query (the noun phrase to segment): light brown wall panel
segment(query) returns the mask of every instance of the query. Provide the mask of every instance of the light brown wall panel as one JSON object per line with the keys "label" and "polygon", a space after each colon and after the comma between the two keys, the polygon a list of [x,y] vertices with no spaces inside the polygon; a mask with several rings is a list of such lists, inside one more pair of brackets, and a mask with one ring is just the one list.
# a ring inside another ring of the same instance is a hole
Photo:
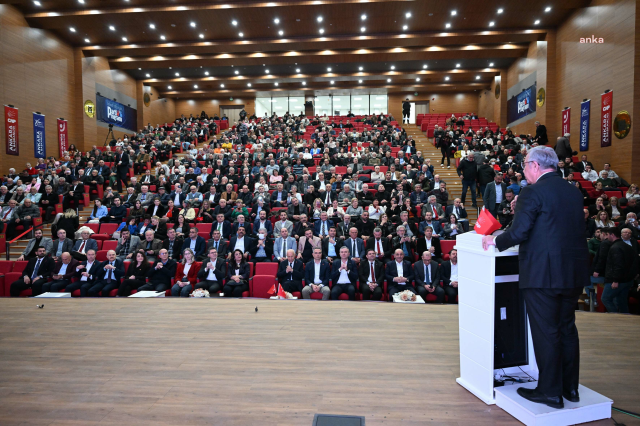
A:
{"label": "light brown wall panel", "polygon": [[393,93],[388,95],[388,110],[400,123],[402,119],[402,103],[407,97],[412,102],[429,101],[430,113],[439,113],[478,112],[478,99],[477,92],[473,92],[451,93],[430,93],[418,92],[417,96],[412,93]]}
{"label": "light brown wall panel", "polygon": [[220,106],[231,105],[243,105],[249,117],[250,116],[255,113],[255,97],[235,98],[231,102],[227,96],[226,98],[202,99],[177,99],[175,102],[175,116],[178,117],[182,115],[188,116],[191,114],[199,116],[203,110],[210,116],[220,113]]}

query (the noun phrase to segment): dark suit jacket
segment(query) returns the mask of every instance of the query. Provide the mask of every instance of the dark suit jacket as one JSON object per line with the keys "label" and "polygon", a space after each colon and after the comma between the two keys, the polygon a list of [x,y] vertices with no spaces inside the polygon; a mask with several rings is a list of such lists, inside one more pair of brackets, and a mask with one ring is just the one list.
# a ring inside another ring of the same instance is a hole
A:
{"label": "dark suit jacket", "polygon": [[[71,239],[67,238],[62,242],[62,253],[67,252],[71,252],[73,248],[73,242]],[[53,240],[53,241],[51,253],[52,256],[55,256],[58,250],[58,247],[60,240],[58,239]]]}
{"label": "dark suit jacket", "polygon": [[[328,262],[323,259],[320,264],[320,270],[319,277],[322,282],[322,285],[327,286],[331,275],[331,268]],[[304,274],[305,285],[309,285],[314,284],[315,272],[315,259],[306,264]]]}
{"label": "dark suit jacket", "polygon": [[[385,273],[388,287],[403,287],[392,280],[398,276],[398,272],[395,259],[387,263]],[[413,273],[413,269],[411,263],[405,259],[403,262],[403,276],[408,280],[405,286],[412,286],[411,282],[413,281],[414,277]]]}
{"label": "dark suit jacket", "polygon": [[436,261],[431,260],[430,265],[431,270],[430,273],[430,277],[425,278],[424,269],[424,262],[421,260],[414,264],[414,278],[416,286],[422,286],[429,285],[434,287],[440,284],[440,280],[441,280],[439,267]]}
{"label": "dark suit jacket", "polygon": [[[316,220],[313,228],[315,236],[319,236],[321,231],[322,223],[323,222],[320,219]],[[334,225],[333,221],[329,219],[326,220],[325,230],[328,235],[329,229],[330,228],[334,226]]]}
{"label": "dark suit jacket", "polygon": [[451,261],[444,261],[440,266],[440,275],[441,279],[443,282],[444,286],[450,285],[451,281]]}
{"label": "dark suit jacket", "polygon": [[[88,272],[91,277],[87,279],[87,283],[93,283],[98,279],[98,275],[103,266],[103,262],[102,262],[96,260],[88,271],[84,268],[78,271],[74,268],[75,277],[80,279],[83,272]],[[80,265],[87,266],[87,261],[84,261],[77,265],[76,268]]]}
{"label": "dark suit jacket", "polygon": [[[230,222],[226,220],[225,220],[222,225],[222,238],[229,239],[232,231],[232,227]],[[210,237],[213,238],[213,231],[218,228],[218,223],[219,222],[215,221],[212,223],[212,227],[210,233]]]}
{"label": "dark suit jacket", "polygon": [[[245,221],[243,226],[245,229],[245,234],[248,235],[253,233],[253,228],[250,222]],[[232,224],[231,231],[231,235],[236,235],[238,230],[240,226],[239,222],[235,222]]]}
{"label": "dark suit jacket", "polygon": [[[263,227],[267,230],[267,235],[272,235],[273,233],[273,226],[272,222],[268,219],[264,223]],[[258,234],[258,232],[260,228],[260,222],[259,218],[253,222],[253,230],[255,234]]]}
{"label": "dark suit jacket", "polygon": [[[38,270],[38,276],[42,276],[43,278],[47,278],[51,275],[53,271],[56,266],[56,263],[51,257],[45,256],[42,260],[41,264]],[[26,276],[30,278],[32,274],[38,258],[37,257],[29,260],[29,261],[22,273],[21,280]]]}
{"label": "dark suit jacket", "polygon": [[[340,276],[341,259],[342,258],[338,257],[333,260],[331,270],[331,276],[332,284],[336,285]],[[353,260],[349,259],[347,263],[348,275],[349,279],[354,286],[356,281],[358,278],[358,272],[356,263]]]}
{"label": "dark suit jacket", "polygon": [[[329,237],[325,237],[322,242],[323,258],[326,258],[328,255],[329,241]],[[336,237],[335,239],[336,243],[335,248],[336,256],[334,257],[338,258],[340,249],[343,245],[343,241]]]}
{"label": "dark suit jacket", "polygon": [[[386,237],[381,237],[380,241],[384,259],[387,261],[390,260],[392,252],[391,243]],[[372,249],[377,251],[376,244],[376,240],[374,236],[368,239],[365,247],[365,251]]]}
{"label": "dark suit jacket", "polygon": [[337,237],[341,237],[343,236],[346,238],[344,239],[349,238],[349,230],[351,227],[355,227],[355,222],[350,222],[348,226],[345,226],[344,222],[340,222],[340,223],[336,225],[336,233]]}
{"label": "dark suit jacket", "polygon": [[[368,260],[363,259],[360,263],[359,270],[359,278],[360,286],[367,285],[368,279],[371,273],[370,268],[370,264]],[[374,263],[374,273],[377,285],[382,287],[385,277],[384,270],[384,266],[382,262],[376,260]]]}
{"label": "dark suit jacket", "polygon": [[[118,282],[125,274],[125,270],[123,260],[116,259],[114,262],[115,270],[113,270],[113,275]],[[104,270],[105,266],[109,264],[109,260],[105,260],[107,261],[102,262],[99,267],[97,273],[97,277],[94,279],[97,281],[105,280],[106,275],[108,270]],[[74,271],[75,273],[75,266]]]}
{"label": "dark suit jacket", "polygon": [[[490,211],[493,216],[497,218],[497,211],[495,207],[496,203],[496,185],[495,181],[494,181],[486,185],[485,192],[483,195],[483,198],[486,208]],[[507,186],[503,181],[500,185],[502,189],[503,200],[504,199]]]}
{"label": "dark suit jacket", "polygon": [[[226,277],[227,273],[227,266],[226,262],[223,257],[219,256],[216,260],[215,266],[214,273],[218,282],[221,284]],[[211,261],[207,257],[202,263],[202,265],[198,274],[198,279],[201,281],[206,281],[210,271],[207,270],[207,264]]]}
{"label": "dark suit jacket", "polygon": [[[265,246],[264,247],[266,255],[266,257],[270,262],[272,259],[273,252],[274,246],[274,241],[271,239],[266,238],[265,242]],[[257,254],[258,250],[258,239],[253,239],[254,243],[255,242],[250,249],[251,249],[250,253],[253,258],[255,258]]]}
{"label": "dark suit jacket", "polygon": [[[72,258],[70,262],[67,266],[67,268],[65,273],[62,279],[69,280],[72,278],[76,271],[75,268],[80,264],[77,260]],[[55,268],[54,266],[53,271],[52,275],[57,275],[59,272],[63,264],[61,260],[57,261],[59,262],[55,262]],[[38,273],[40,276],[40,271]]]}
{"label": "dark suit jacket", "polygon": [[290,281],[301,282],[304,277],[304,271],[303,273],[304,266],[303,262],[299,259],[295,259],[293,265],[293,271],[287,274],[286,269],[290,262],[287,260],[280,262],[279,267],[277,274],[277,277],[280,282]]}
{"label": "dark suit jacket", "polygon": [[[252,252],[254,244],[255,245],[256,245],[256,241],[252,238],[245,235],[244,240],[245,238],[245,252]],[[235,235],[230,239],[228,247],[228,252],[231,253],[233,252],[237,241],[237,236]]]}
{"label": "dark suit jacket", "polygon": [[[182,238],[175,237],[177,238],[174,240],[173,251],[173,255],[171,258],[175,260],[179,259],[184,241]],[[169,239],[167,238],[165,239],[164,239],[162,244],[162,248],[168,250],[170,243]]]}
{"label": "dark suit jacket", "polygon": [[[195,246],[195,253],[196,257],[204,255],[206,247],[206,241],[203,237],[197,236]],[[181,251],[182,253],[185,249],[190,248],[191,244],[191,240],[192,239],[188,238],[184,240]]]}
{"label": "dark suit jacket", "polygon": [[[548,173],[540,177],[538,181],[523,188],[519,195],[512,226],[495,239],[496,247],[501,251],[519,244],[519,258],[520,288],[544,288],[567,289],[586,286],[590,283],[588,270],[589,262],[589,255],[585,233],[585,228],[582,193],[575,187],[567,184],[555,173]],[[557,209],[560,204],[563,208]]]}
{"label": "dark suit jacket", "polygon": [[147,274],[150,283],[156,284],[160,284],[171,285],[171,281],[175,276],[177,265],[176,261],[172,259],[168,259],[167,263],[161,268],[157,270],[155,268],[158,263],[163,263],[158,259],[153,265]]}
{"label": "dark suit jacket", "polygon": [[[432,257],[436,259],[442,259],[442,252],[441,248],[440,239],[436,237],[432,237],[431,245],[435,248],[435,252]],[[417,254],[421,257],[423,252],[427,250],[427,246],[425,237],[423,236],[417,240]]]}
{"label": "dark suit jacket", "polygon": [[348,237],[344,240],[343,245],[349,249],[350,253],[350,258],[354,257],[355,250],[357,247],[357,253],[359,258],[365,258],[366,253],[363,240],[360,238],[355,239],[355,248],[354,248],[352,239]]}
{"label": "dark suit jacket", "polygon": [[[445,216],[447,219],[449,215],[453,213],[455,207],[452,203],[452,205],[448,205],[445,210]],[[468,215],[465,207],[465,209],[460,208],[459,211],[459,218],[467,218]]]}
{"label": "dark suit jacket", "polygon": [[[218,257],[220,258],[224,258],[227,256],[229,248],[228,241],[221,237],[217,248],[218,252]],[[207,241],[207,246],[204,254],[208,255],[209,249],[215,245],[213,245],[214,241],[215,240],[211,239]]]}

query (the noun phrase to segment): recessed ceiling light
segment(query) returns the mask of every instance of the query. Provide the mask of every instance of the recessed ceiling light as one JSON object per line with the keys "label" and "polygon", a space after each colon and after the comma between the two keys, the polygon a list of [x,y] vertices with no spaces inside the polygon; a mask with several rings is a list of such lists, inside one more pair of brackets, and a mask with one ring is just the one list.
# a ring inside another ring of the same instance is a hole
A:
{"label": "recessed ceiling light", "polygon": [[479,74],[477,77],[476,75],[476,80],[479,80],[480,78]]}
{"label": "recessed ceiling light", "polygon": [[317,18],[317,22],[321,22],[323,21],[323,17],[322,16],[318,16]]}
{"label": "recessed ceiling light", "polygon": [[447,75],[445,78],[445,81],[448,81],[449,79],[449,78]]}
{"label": "recessed ceiling light", "polygon": [[39,6],[37,7],[41,6],[41,3],[40,2],[36,0],[36,1],[33,2],[35,6]]}
{"label": "recessed ceiling light", "polygon": [[247,83],[247,86],[250,87],[251,87],[251,83]]}
{"label": "recessed ceiling light", "polygon": [[330,84],[332,84],[333,86],[334,82],[333,79],[332,81],[331,79]]}
{"label": "recessed ceiling light", "polygon": [[166,37],[163,35],[161,35],[160,38],[162,40],[166,40]]}
{"label": "recessed ceiling light", "polygon": [[204,39],[205,35],[204,37],[204,34],[199,34],[199,38]]}
{"label": "recessed ceiling light", "polygon": [[84,41],[87,43],[90,43],[90,39],[86,38],[85,39]]}
{"label": "recessed ceiling light", "polygon": [[280,37],[281,35],[282,37],[284,33],[281,29],[279,32]]}
{"label": "recessed ceiling light", "polygon": [[365,27],[361,27],[360,30],[361,32],[365,32],[366,30],[366,28]]}
{"label": "recessed ceiling light", "polygon": [[361,83],[364,81],[361,79],[359,79],[358,82]]}
{"label": "recessed ceiling light", "polygon": [[322,29],[319,29],[319,33],[322,34],[324,34],[324,29],[320,28]]}
{"label": "recessed ceiling light", "polygon": [[178,77],[181,75],[179,73],[175,73],[175,76]]}
{"label": "recessed ceiling light", "polygon": [[194,89],[198,89],[198,85],[196,83],[194,86]]}
{"label": "recessed ceiling light", "polygon": [[235,72],[236,75],[239,75],[239,71],[237,69]]}
{"label": "recessed ceiling light", "polygon": [[150,24],[149,25],[150,29],[155,29],[156,28],[154,24],[152,23]]}
{"label": "recessed ceiling light", "polygon": [[445,27],[448,28],[452,27],[451,26],[451,24],[450,23],[446,23]]}
{"label": "recessed ceiling light", "polygon": [[536,25],[540,24],[540,20],[536,20],[534,23],[534,25]]}
{"label": "recessed ceiling light", "polygon": [[223,88],[226,86],[223,84],[221,84],[220,87]]}
{"label": "recessed ceiling light", "polygon": [[235,20],[232,20],[231,24],[234,26],[237,26],[238,24],[239,23]]}
{"label": "recessed ceiling light", "polygon": [[412,15],[411,12],[407,12],[405,15],[406,18],[411,18]]}
{"label": "recessed ceiling light", "polygon": [[391,82],[391,79],[389,78],[388,77],[387,82]]}
{"label": "recessed ceiling light", "polygon": [[277,86],[280,84],[277,82],[275,82],[274,85]]}
{"label": "recessed ceiling light", "polygon": [[359,67],[359,71],[363,71],[363,67]]}
{"label": "recessed ceiling light", "polygon": [[408,25],[404,25],[403,28],[404,32],[405,31],[408,29]]}
{"label": "recessed ceiling light", "polygon": [[238,37],[242,37],[240,38],[244,37],[244,35],[241,31],[238,35],[240,36]]}
{"label": "recessed ceiling light", "polygon": [[115,31],[115,27],[111,25],[110,27],[109,25],[109,29],[112,31]]}
{"label": "recessed ceiling light", "polygon": [[494,66],[494,63],[490,63],[489,66],[492,67]]}
{"label": "recessed ceiling light", "polygon": [[551,11],[551,7],[546,7],[545,10],[545,12],[550,12]]}
{"label": "recessed ceiling light", "polygon": [[265,71],[266,74],[269,74],[270,72],[267,68]]}
{"label": "recessed ceiling light", "polygon": [[495,24],[492,20],[489,24],[490,27],[493,27]]}
{"label": "recessed ceiling light", "polygon": [[366,14],[362,14],[361,16],[361,20],[363,20],[363,21],[367,19],[367,15]]}
{"label": "recessed ceiling light", "polygon": [[209,76],[209,72],[207,71],[206,70],[204,74],[207,76]]}
{"label": "recessed ceiling light", "polygon": [[455,16],[457,15],[457,11],[456,10],[452,10],[451,12],[451,16]]}
{"label": "recessed ceiling light", "polygon": [[456,68],[460,68],[461,64],[457,63],[459,64],[456,64]]}
{"label": "recessed ceiling light", "polygon": [[70,31],[75,33],[76,31],[77,30],[73,27],[70,27],[69,29]]}
{"label": "recessed ceiling light", "polygon": [[126,42],[129,40],[125,37],[122,37],[122,41]]}
{"label": "recessed ceiling light", "polygon": [[302,83],[303,86],[307,84],[306,83],[304,80]]}
{"label": "recessed ceiling light", "polygon": [[139,67],[138,70],[139,70],[143,69]]}
{"label": "recessed ceiling light", "polygon": [[296,73],[300,73],[301,71],[298,67],[296,70]]}
{"label": "recessed ceiling light", "polygon": [[418,81],[419,83],[420,79],[419,77],[415,79],[417,80],[415,81]]}
{"label": "recessed ceiling light", "polygon": [[168,90],[172,90],[172,86],[168,86]]}
{"label": "recessed ceiling light", "polygon": [[331,72],[332,70],[332,69],[330,66],[328,69],[327,67],[327,72]]}
{"label": "recessed ceiling light", "polygon": [[395,66],[393,65],[389,68],[391,68],[391,70],[395,70]]}
{"label": "recessed ceiling light", "polygon": [[428,67],[425,63],[423,66],[423,69],[427,69]]}
{"label": "recessed ceiling light", "polygon": [[503,13],[503,9],[501,8],[500,7],[497,11],[498,14],[502,14]]}
{"label": "recessed ceiling light", "polygon": [[275,18],[274,21],[275,24],[279,24],[280,22],[281,21],[277,18]]}
{"label": "recessed ceiling light", "polygon": [[146,76],[148,78],[150,78],[150,74],[147,73]]}
{"label": "recessed ceiling light", "polygon": [[78,3],[83,4],[84,4],[84,0],[78,0]]}

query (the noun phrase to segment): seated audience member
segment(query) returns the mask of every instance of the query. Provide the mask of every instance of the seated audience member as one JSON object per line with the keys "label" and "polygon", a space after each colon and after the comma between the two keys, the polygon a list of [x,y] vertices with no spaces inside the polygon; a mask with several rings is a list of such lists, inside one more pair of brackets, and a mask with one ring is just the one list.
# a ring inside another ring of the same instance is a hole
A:
{"label": "seated audience member", "polygon": [[86,260],[86,251],[90,249],[98,251],[97,241],[91,238],[90,239],[91,233],[88,228],[84,228],[81,233],[81,239],[76,241],[72,250],[71,254],[77,261],[82,261]]}
{"label": "seated audience member", "polygon": [[288,249],[293,249],[297,254],[297,243],[295,239],[291,237],[289,237],[289,233],[286,227],[283,227],[280,231],[280,237],[276,238],[274,243],[273,254],[276,261],[281,262],[286,259],[286,254]]}
{"label": "seated audience member", "polygon": [[349,238],[345,238],[343,242],[343,246],[349,250],[350,255],[350,259],[357,264],[359,264],[362,257],[366,255],[364,244],[364,241],[358,237],[358,229],[354,226],[349,229]]}
{"label": "seated audience member", "polygon": [[171,280],[175,277],[175,273],[177,268],[177,262],[174,260],[169,258],[167,249],[161,249],[158,256],[159,258],[154,263],[147,274],[147,278],[149,279],[148,283],[138,288],[138,291],[151,291],[162,292],[168,290],[171,286]]}
{"label": "seated audience member", "polygon": [[311,228],[307,228],[304,235],[300,237],[298,244],[297,254],[297,258],[302,260],[303,263],[308,263],[312,259],[313,249],[317,247],[322,249],[322,241],[320,238],[313,235],[313,231]]}
{"label": "seated audience member", "polygon": [[424,235],[426,227],[432,228],[432,236],[439,238],[444,235],[444,231],[440,222],[433,219],[433,213],[427,210],[424,214],[424,219],[419,225],[419,231],[418,231],[420,235]]}
{"label": "seated audience member", "polygon": [[13,239],[17,236],[16,227],[22,225],[23,227],[23,232],[28,230],[32,226],[34,218],[40,218],[40,208],[29,199],[24,199],[23,204],[16,207],[7,223],[6,238],[9,240]]}
{"label": "seated audience member", "polygon": [[376,227],[373,231],[373,237],[368,239],[365,246],[365,251],[370,249],[374,251],[376,255],[376,259],[385,264],[391,257],[391,243],[388,238],[383,236],[383,232],[380,227]]}
{"label": "seated audience member", "polygon": [[211,229],[210,236],[213,236],[213,231],[218,230],[223,238],[227,239],[230,238],[232,227],[231,223],[225,219],[225,215],[219,212],[216,216],[216,221],[212,225]]}
{"label": "seated audience member", "polygon": [[146,282],[146,278],[150,268],[149,262],[143,250],[138,250],[132,259],[124,276],[117,293],[116,297],[126,297],[130,295],[132,290],[142,287]]}
{"label": "seated audience member", "polygon": [[445,295],[447,296],[447,302],[451,304],[457,303],[458,287],[458,274],[457,251],[456,249],[452,249],[449,254],[450,260],[442,262],[440,269],[441,271],[441,278],[443,282]]}
{"label": "seated audience member", "polygon": [[198,229],[194,227],[189,229],[188,236],[189,237],[184,240],[182,248],[182,253],[187,248],[191,249],[195,256],[195,260],[199,259],[204,258],[205,254],[206,244],[206,240],[202,237],[198,235]]}
{"label": "seated audience member", "polygon": [[116,254],[114,250],[109,250],[107,253],[107,260],[103,262],[98,271],[98,277],[93,286],[88,289],[87,296],[91,297],[95,297],[101,294],[104,297],[110,296],[111,291],[119,288],[121,280],[125,273],[124,262],[116,258]]}
{"label": "seated audience member", "polygon": [[183,260],[177,264],[175,280],[175,283],[171,289],[171,295],[174,297],[189,297],[196,283],[197,277],[201,264],[197,262],[194,252],[189,248],[183,250]]}
{"label": "seated audience member", "polygon": [[205,289],[212,295],[218,293],[222,290],[223,282],[227,275],[227,265],[224,256],[218,256],[218,251],[214,246],[208,249],[208,259],[202,262],[201,268],[198,273],[198,278],[199,282],[196,284],[195,289]]}
{"label": "seated audience member", "polygon": [[51,252],[53,245],[51,238],[43,237],[43,231],[39,228],[34,231],[34,238],[29,241],[24,251],[22,252],[21,256],[16,259],[17,261],[30,260],[37,257],[37,252],[39,247],[45,247],[45,255],[48,256]]}
{"label": "seated audience member", "polygon": [[413,269],[410,262],[404,259],[405,255],[402,249],[399,248],[394,251],[394,260],[387,263],[385,271],[389,298],[392,302],[394,294],[407,290],[408,290],[415,294],[416,292],[411,283],[414,278],[413,273]]}
{"label": "seated audience member", "polygon": [[632,233],[632,238],[636,240],[640,239],[640,225],[638,222],[636,213],[630,212],[626,214],[626,219],[624,223],[619,224],[618,228],[622,230],[624,228],[629,229]]}
{"label": "seated audience member", "polygon": [[458,234],[464,233],[464,229],[460,223],[459,224],[456,217],[453,213],[448,216],[448,221],[444,227],[445,238],[448,240],[455,240]]}
{"label": "seated audience member", "polygon": [[249,285],[248,283],[250,271],[250,266],[246,261],[245,257],[240,249],[235,249],[231,254],[231,258],[228,264],[226,283],[223,287],[223,293],[225,297],[242,297],[243,293],[249,290]]}
{"label": "seated audience member", "polygon": [[123,261],[132,258],[134,253],[137,249],[140,244],[140,238],[136,235],[131,235],[130,230],[125,227],[120,233],[120,237],[115,251],[118,258]]}
{"label": "seated audience member", "polygon": [[591,182],[595,182],[598,178],[598,176],[596,172],[591,169],[593,168],[589,165],[587,165],[582,173],[582,175],[583,179]]}
{"label": "seated audience member", "polygon": [[148,229],[144,235],[144,239],[140,240],[137,246],[134,251],[138,251],[142,250],[147,257],[148,261],[153,262],[155,261],[159,252],[162,248],[162,240],[156,238],[155,233],[152,229]]}
{"label": "seated audience member", "polygon": [[417,240],[417,249],[418,253],[422,253],[425,251],[430,251],[432,255],[432,259],[435,260],[441,259],[442,255],[440,240],[439,238],[433,236],[432,228],[427,227],[425,230],[425,235]]}
{"label": "seated audience member", "polygon": [[[445,212],[445,217],[449,217],[450,214],[454,214],[456,216],[458,223],[462,224],[465,233],[469,231],[469,226],[468,215],[466,210],[464,206],[461,202],[460,198],[455,198],[453,204],[446,207]],[[423,229],[421,233],[423,233]]]}
{"label": "seated audience member", "polygon": [[[399,225],[396,229],[396,236],[392,238],[391,246],[393,251],[400,249],[407,258],[412,258],[416,247],[415,244],[416,244],[413,238],[405,234],[406,230],[405,225]],[[418,242],[419,243],[425,238],[421,238]]]}
{"label": "seated audience member", "polygon": [[236,220],[237,221],[232,224],[231,235],[233,235],[237,234],[237,232],[238,228],[243,227],[245,230],[245,235],[250,235],[254,232],[253,231],[251,224],[248,222],[246,222],[246,216],[242,215],[238,215],[240,216],[237,216]]}
{"label": "seated audience member", "polygon": [[271,262],[273,253],[274,246],[274,242],[267,237],[267,230],[264,228],[259,228],[257,236],[256,244],[253,245],[253,250],[251,253],[252,259],[254,263],[259,262]]}
{"label": "seated audience member", "polygon": [[301,260],[296,259],[295,251],[290,248],[287,252],[287,258],[279,264],[277,275],[278,280],[284,291],[291,293],[302,291],[302,279],[304,278],[304,274],[303,270],[304,266]]}
{"label": "seated audience member", "polygon": [[60,260],[56,262],[51,275],[50,275],[53,280],[42,285],[42,293],[49,292],[53,288],[55,292],[58,292],[66,287],[70,282],[76,272],[76,268],[80,263],[72,257],[70,253],[63,253],[60,258]]}
{"label": "seated audience member", "polygon": [[426,303],[428,294],[433,294],[436,298],[436,303],[443,303],[445,294],[444,290],[440,285],[441,278],[440,273],[440,268],[437,262],[433,261],[432,258],[431,252],[425,250],[422,254],[421,260],[414,264],[414,276],[417,293]]}
{"label": "seated audience member", "polygon": [[339,253],[340,257],[333,260],[331,270],[331,277],[333,284],[331,291],[331,300],[339,300],[340,295],[344,293],[348,294],[349,300],[355,300],[355,283],[358,278],[357,263],[352,260],[349,249],[345,246],[342,246]]}
{"label": "seated audience member", "polygon": [[609,219],[609,215],[607,211],[602,211],[598,212],[597,217],[595,221],[596,228],[606,228],[615,226],[614,222],[613,221]]}
{"label": "seated audience member", "polygon": [[361,261],[359,267],[359,276],[360,290],[363,300],[381,300],[383,295],[384,269],[383,263],[378,260],[375,250],[371,249],[367,249],[366,254],[366,261]]}
{"label": "seated audience member", "polygon": [[322,243],[322,247],[323,259],[327,261],[331,265],[334,259],[338,257],[340,249],[343,245],[343,240],[337,238],[335,226],[334,227],[329,228],[329,235],[323,239]]}
{"label": "seated audience member", "polygon": [[245,228],[242,227],[238,229],[237,235],[232,236],[229,242],[229,259],[232,260],[234,251],[239,250],[243,255],[246,259],[250,254],[256,242],[253,238],[245,235]]}
{"label": "seated audience member", "polygon": [[322,259],[323,255],[323,250],[317,247],[313,249],[313,260],[307,263],[304,270],[304,277],[306,285],[302,290],[302,297],[305,299],[310,299],[312,293],[320,293],[322,296],[322,300],[328,300],[330,296],[329,280],[331,275],[331,269],[329,263]]}
{"label": "seated audience member", "polygon": [[273,235],[273,226],[271,221],[267,217],[267,210],[260,210],[259,217],[255,219],[253,226],[254,231],[259,231],[262,227],[267,231],[267,235],[269,236]]}
{"label": "seated audience member", "polygon": [[334,226],[333,221],[328,219],[328,215],[326,211],[322,211],[318,220],[315,221],[313,234],[322,238],[326,237],[328,234],[329,228]]}
{"label": "seated audience member", "polygon": [[52,241],[51,255],[54,261],[58,262],[63,252],[70,252],[73,248],[73,240],[66,238],[66,229],[58,229],[57,232],[58,239]]}
{"label": "seated audience member", "polygon": [[51,288],[51,292],[58,292],[63,290],[68,293],[72,293],[79,289],[81,297],[86,297],[90,288],[94,286],[98,278],[99,272],[101,270],[102,262],[96,260],[96,251],[91,249],[86,251],[87,259],[76,266],[75,271],[75,278],[78,278],[75,282],[68,284],[61,283]]}
{"label": "seated audience member", "polygon": [[276,238],[280,237],[280,232],[282,228],[287,228],[289,235],[293,235],[293,222],[288,220],[288,216],[286,211],[280,211],[280,220],[274,224],[274,237]]}
{"label": "seated audience member", "polygon": [[215,230],[213,233],[213,237],[208,241],[207,246],[206,252],[208,253],[210,248],[215,248],[217,251],[217,256],[220,258],[226,258],[228,253],[228,242],[223,239],[219,231]]}
{"label": "seated audience member", "polygon": [[118,223],[122,222],[122,219],[126,216],[127,208],[120,203],[120,198],[114,198],[113,205],[110,209],[108,215],[100,218],[100,223]]}
{"label": "seated audience member", "polygon": [[[19,297],[22,291],[31,288],[33,297],[43,293],[43,286],[51,275],[55,267],[55,261],[46,255],[46,249],[40,245],[36,251],[36,257],[30,259],[22,273],[21,277],[10,285],[10,297]],[[69,253],[63,253],[65,254],[70,257]]]}

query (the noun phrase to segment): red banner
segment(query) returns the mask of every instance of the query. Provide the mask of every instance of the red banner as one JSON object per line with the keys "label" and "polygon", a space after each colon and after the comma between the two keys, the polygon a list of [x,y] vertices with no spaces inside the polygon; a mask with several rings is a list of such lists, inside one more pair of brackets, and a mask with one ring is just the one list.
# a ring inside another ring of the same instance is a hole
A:
{"label": "red banner", "polygon": [[601,147],[606,147],[611,146],[612,118],[612,109],[613,95],[612,91],[601,94]]}
{"label": "red banner", "polygon": [[563,136],[567,133],[570,133],[570,113],[571,109],[567,108],[562,111],[562,131],[561,136]]}
{"label": "red banner", "polygon": [[19,144],[18,121],[18,109],[13,107],[5,106],[5,128],[6,150],[6,155],[19,155]]}
{"label": "red banner", "polygon": [[57,119],[58,132],[59,150],[59,155],[61,159],[64,153],[68,150],[69,143],[68,142],[68,124],[67,120]]}

